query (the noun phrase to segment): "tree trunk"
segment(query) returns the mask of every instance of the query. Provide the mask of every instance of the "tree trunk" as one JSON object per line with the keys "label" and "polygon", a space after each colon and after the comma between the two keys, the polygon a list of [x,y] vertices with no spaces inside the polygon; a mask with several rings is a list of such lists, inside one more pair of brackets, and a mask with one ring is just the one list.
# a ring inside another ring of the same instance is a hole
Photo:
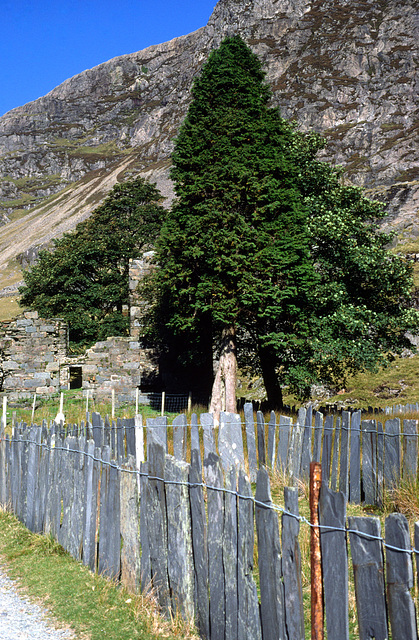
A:
{"label": "tree trunk", "polygon": [[265,388],[267,396],[267,399],[270,409],[283,409],[283,401],[282,390],[278,379],[278,375],[276,370],[277,360],[269,347],[263,347],[259,345],[259,359]]}
{"label": "tree trunk", "polygon": [[221,411],[231,412],[235,413],[237,409],[236,400],[237,364],[237,356],[236,333],[234,325],[223,329],[221,341],[221,350],[218,367],[213,384],[210,407],[210,412],[214,414],[214,421],[218,424]]}

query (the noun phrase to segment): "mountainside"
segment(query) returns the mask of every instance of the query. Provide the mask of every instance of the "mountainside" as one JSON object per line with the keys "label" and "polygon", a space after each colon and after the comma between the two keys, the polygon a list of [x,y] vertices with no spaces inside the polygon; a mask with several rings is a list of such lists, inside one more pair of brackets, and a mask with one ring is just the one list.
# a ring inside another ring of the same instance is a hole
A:
{"label": "mountainside", "polygon": [[329,142],[324,158],[347,168],[346,177],[388,203],[389,222],[409,237],[418,237],[418,146],[416,57],[419,38],[418,1],[406,0],[402,5],[395,0],[314,0],[219,0],[207,25],[192,34],[105,62],[70,79],[45,96],[0,117],[0,260],[0,288],[21,279],[20,263],[30,260],[36,249],[86,217],[121,176],[140,172],[156,181],[169,203],[172,195],[168,171],[172,142],[189,104],[191,83],[211,50],[227,35],[239,32],[264,63],[270,85],[283,116],[298,121],[302,128],[323,132]]}

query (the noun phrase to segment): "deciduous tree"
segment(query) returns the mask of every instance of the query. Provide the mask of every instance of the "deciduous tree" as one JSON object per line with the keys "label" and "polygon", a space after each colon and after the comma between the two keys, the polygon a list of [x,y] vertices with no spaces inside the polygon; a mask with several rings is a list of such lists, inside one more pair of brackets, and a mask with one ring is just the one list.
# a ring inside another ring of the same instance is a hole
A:
{"label": "deciduous tree", "polygon": [[123,305],[129,305],[129,260],[139,256],[153,245],[162,223],[163,209],[158,203],[161,197],[155,186],[140,178],[136,179],[115,185],[105,200],[88,219],[78,224],[75,230],[54,241],[52,251],[40,251],[38,262],[31,269],[24,272],[24,284],[20,291],[22,295],[20,304],[37,310],[44,316],[61,316],[69,322],[70,342],[85,345],[108,336],[127,334],[129,327],[129,315],[123,313]]}

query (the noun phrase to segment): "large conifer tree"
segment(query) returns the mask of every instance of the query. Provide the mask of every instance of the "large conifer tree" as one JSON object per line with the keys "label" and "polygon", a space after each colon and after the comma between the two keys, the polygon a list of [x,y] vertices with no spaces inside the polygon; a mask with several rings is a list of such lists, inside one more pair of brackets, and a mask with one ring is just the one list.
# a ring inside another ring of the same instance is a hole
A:
{"label": "large conifer tree", "polygon": [[159,270],[155,272],[158,300],[154,315],[176,336],[183,336],[182,346],[192,345],[192,351],[210,352],[214,346],[220,362],[212,393],[212,410],[235,410],[236,363],[237,343],[246,347],[247,362],[260,367],[271,404],[282,404],[281,386],[287,384],[302,395],[307,395],[313,382],[343,380],[347,374],[363,368],[374,368],[389,350],[398,351],[405,345],[404,331],[418,320],[404,303],[409,295],[410,278],[408,265],[384,251],[388,238],[369,221],[381,215],[380,206],[365,199],[358,188],[343,186],[339,171],[314,158],[325,142],[316,134],[299,133],[295,124],[287,122],[269,102],[271,95],[259,61],[239,36],[228,37],[211,55],[193,84],[191,105],[174,147],[172,175],[177,198],[165,222],[158,246]]}

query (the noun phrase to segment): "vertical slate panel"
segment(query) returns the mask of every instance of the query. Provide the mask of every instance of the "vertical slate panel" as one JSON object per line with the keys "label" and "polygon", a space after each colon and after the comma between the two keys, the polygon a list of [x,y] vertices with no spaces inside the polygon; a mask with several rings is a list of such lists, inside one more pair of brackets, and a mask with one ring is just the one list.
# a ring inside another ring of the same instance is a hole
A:
{"label": "vertical slate panel", "polygon": [[[330,472],[332,452],[333,424],[333,416],[329,415],[325,417],[324,428],[323,444],[321,460],[322,470],[322,480],[325,484],[329,485],[330,479]],[[317,416],[322,414],[316,413],[316,420]],[[323,415],[322,420],[323,422]]]}
{"label": "vertical slate panel", "polygon": [[375,490],[375,483],[376,479],[375,472],[374,441],[374,437],[376,430],[376,420],[363,420],[361,425],[362,433],[362,483],[365,503],[371,505],[375,504],[376,491]]}
{"label": "vertical slate panel", "polygon": [[187,483],[189,475],[189,464],[170,456],[166,456],[165,470],[166,488],[168,562],[168,575],[172,606],[173,612],[181,615],[185,620],[192,619],[194,615],[194,576],[189,495]]}
{"label": "vertical slate panel", "polygon": [[352,414],[350,435],[351,433],[350,442],[350,501],[359,505],[361,501],[361,474],[360,457],[361,453],[360,446],[361,411],[357,411]]}
{"label": "vertical slate panel", "polygon": [[314,430],[313,445],[313,462],[321,462],[321,446],[322,442],[323,420],[323,414],[318,411],[315,414]]}
{"label": "vertical slate panel", "polygon": [[300,472],[301,478],[307,481],[309,477],[309,471],[311,460],[312,436],[312,405],[310,404],[307,408],[304,426],[302,447],[301,462],[301,467]]}
{"label": "vertical slate panel", "polygon": [[208,640],[210,635],[209,626],[208,570],[207,530],[205,508],[202,483],[202,474],[200,450],[195,446],[191,451],[191,463],[189,477],[190,486],[189,490],[191,509],[192,541],[195,577],[195,606],[197,627],[202,637]]}
{"label": "vertical slate panel", "polygon": [[41,430],[35,426],[30,429],[28,436],[29,441],[28,446],[27,486],[27,502],[25,526],[31,531],[35,531],[36,494],[36,489],[38,472],[39,458],[39,447],[41,439]]}
{"label": "vertical slate panel", "polygon": [[148,462],[147,507],[146,512],[148,531],[148,541],[150,553],[151,574],[153,586],[157,593],[158,602],[166,615],[170,616],[170,598],[167,567],[167,522],[164,480],[165,474],[165,448],[158,442],[147,443],[149,457]]}
{"label": "vertical slate panel", "polygon": [[200,419],[201,424],[203,431],[204,458],[208,457],[210,453],[216,454],[216,446],[215,442],[214,429],[213,414],[208,413],[206,414],[201,414]]}
{"label": "vertical slate panel", "polygon": [[400,418],[393,418],[385,422],[385,432],[384,441],[385,445],[384,460],[384,479],[386,488],[390,490],[394,488],[399,484],[400,478],[400,466],[401,461],[400,448]]}
{"label": "vertical slate panel", "polygon": [[334,432],[333,444],[332,461],[331,475],[330,484],[330,488],[335,492],[337,488],[338,468],[339,455],[340,449],[341,427],[341,418],[337,416]]}
{"label": "vertical slate panel", "polygon": [[[401,551],[396,551],[386,547],[386,562],[387,600],[390,623],[393,640],[417,640],[417,632],[415,606],[410,591],[413,586],[413,568],[410,553]],[[385,520],[385,544],[410,551],[411,546],[407,519],[401,513],[392,513]]]}
{"label": "vertical slate panel", "polygon": [[[72,436],[68,436],[65,440],[64,445],[64,449],[61,453],[61,476],[59,480],[62,504],[62,520],[59,532],[58,540],[65,550],[70,553],[71,545],[70,541],[72,524],[71,521],[71,510],[74,481],[74,461],[72,455],[68,450],[74,449],[76,439]],[[66,478],[66,483],[62,482],[62,477]]]}
{"label": "vertical slate panel", "polygon": [[127,459],[130,455],[135,457],[136,453],[136,439],[135,434],[136,430],[135,426],[136,422],[135,423],[135,418],[125,418],[123,422],[125,428],[126,440],[127,454],[126,452]]}
{"label": "vertical slate panel", "polygon": [[93,438],[95,442],[95,446],[101,448],[104,444],[104,423],[99,413],[92,412],[92,423]]}
{"label": "vertical slate panel", "polygon": [[255,428],[252,403],[245,403],[244,408],[246,435],[247,450],[250,481],[255,483],[257,474],[257,460],[256,449]]}
{"label": "vertical slate panel", "polygon": [[292,430],[288,455],[288,460],[287,465],[290,476],[293,484],[299,483],[300,475],[302,452],[303,435],[306,416],[306,412],[305,408],[300,408],[298,412],[297,420]]}
{"label": "vertical slate panel", "polygon": [[349,441],[350,419],[350,413],[347,411],[342,411],[342,422],[341,443],[340,458],[339,481],[339,490],[344,493],[347,499],[349,494],[348,488],[349,472]]}
{"label": "vertical slate panel", "polygon": [[108,501],[106,507],[106,518],[108,523],[107,538],[108,571],[105,574],[116,581],[120,574],[121,546],[120,521],[120,477],[121,473],[118,468],[115,461],[111,461],[110,469]]}
{"label": "vertical slate panel", "polygon": [[285,622],[287,637],[296,640],[305,640],[302,582],[301,567],[301,556],[298,538],[300,526],[298,518],[299,513],[298,500],[298,489],[284,487],[284,508],[288,513],[293,514],[298,517],[294,517],[284,513],[282,517],[282,566],[284,589]]}
{"label": "vertical slate panel", "polygon": [[256,586],[253,576],[254,560],[254,505],[250,482],[241,469],[239,473],[238,490],[239,495],[248,497],[248,499],[242,497],[238,499],[238,623],[237,636],[238,640],[262,640],[258,598]]}
{"label": "vertical slate panel", "polygon": [[125,429],[124,424],[121,418],[117,418],[116,426],[117,444],[117,460],[121,461],[121,460],[125,459],[126,452],[125,441]]}
{"label": "vertical slate panel", "polygon": [[417,477],[418,461],[418,438],[417,427],[418,423],[417,420],[405,420],[403,422],[403,479],[409,479],[413,480]]}
{"label": "vertical slate panel", "polygon": [[236,640],[238,632],[238,601],[237,578],[238,569],[237,564],[238,560],[237,551],[238,538],[237,521],[237,470],[233,467],[227,472],[225,480],[225,488],[229,491],[225,494],[224,503],[224,520],[223,543],[223,562],[225,582],[225,640]]}
{"label": "vertical slate panel", "polygon": [[173,419],[172,425],[173,429],[173,444],[174,456],[177,460],[186,461],[187,439],[187,419],[186,414],[181,414]]}
{"label": "vertical slate panel", "polygon": [[257,442],[258,458],[258,462],[259,468],[266,466],[266,451],[265,430],[265,426],[263,413],[261,411],[257,411]]}
{"label": "vertical slate panel", "polygon": [[220,417],[218,444],[218,449],[224,471],[228,471],[231,466],[239,465],[244,469],[244,454],[240,416],[236,414],[221,412]]}
{"label": "vertical slate panel", "polygon": [[273,469],[275,464],[276,442],[276,419],[275,412],[271,410],[268,426],[268,438],[267,457],[267,461],[269,468]]}
{"label": "vertical slate panel", "polygon": [[284,594],[282,578],[281,551],[278,526],[278,514],[270,508],[272,504],[268,474],[265,468],[261,468],[258,473],[257,480],[255,511],[258,547],[261,605],[260,603],[262,634],[263,640],[286,640],[284,602]]}
{"label": "vertical slate panel", "polygon": [[69,551],[72,556],[80,561],[82,555],[83,526],[85,502],[84,467],[85,458],[83,454],[85,443],[84,437],[78,438],[74,437],[73,447],[72,445],[73,452],[69,453],[73,467],[73,483],[70,510],[70,517],[71,527],[69,539]]}
{"label": "vertical slate panel", "polygon": [[114,461],[110,461],[110,449],[109,445],[104,445],[102,453],[102,462],[101,486],[100,517],[98,571],[103,574],[112,579],[117,579],[120,573],[120,549],[121,545],[120,532],[120,473]]}
{"label": "vertical slate panel", "polygon": [[189,499],[189,493],[187,484],[189,476],[189,464],[181,460],[177,460],[171,456],[166,456],[166,476],[167,542],[167,567],[169,579],[169,584],[172,601],[172,609],[175,614],[180,614],[185,621],[194,617],[194,585],[195,579],[193,565],[191,523],[191,517]]}
{"label": "vertical slate panel", "polygon": [[146,422],[147,440],[147,460],[149,457],[149,451],[150,445],[154,443],[162,446],[165,454],[168,452],[167,431],[167,417],[165,416],[154,418],[147,418]]}
{"label": "vertical slate panel", "polygon": [[85,444],[84,481],[85,508],[83,522],[83,543],[82,560],[84,564],[94,571],[96,567],[96,532],[97,510],[98,487],[100,464],[95,458],[99,458],[100,454],[100,449],[95,449],[95,445],[94,440],[87,440]]}
{"label": "vertical slate panel", "polygon": [[108,545],[107,538],[108,532],[107,511],[106,506],[109,501],[110,473],[110,447],[106,444],[102,449],[101,454],[100,489],[99,525],[98,565],[98,571],[106,575],[109,568],[107,556],[107,549]]}
{"label": "vertical slate panel", "polygon": [[191,453],[195,449],[200,453],[200,439],[198,423],[197,414],[193,413],[191,416]]}
{"label": "vertical slate panel", "polygon": [[288,452],[290,437],[290,433],[292,421],[291,417],[284,416],[280,415],[279,424],[279,432],[278,445],[277,462],[276,467],[279,472],[283,474],[286,474],[288,470],[287,467],[288,456]]}
{"label": "vertical slate panel", "polygon": [[223,478],[221,464],[218,456],[211,452],[204,462],[204,469],[207,488],[208,536],[209,580],[210,602],[210,640],[224,640],[225,636],[225,583],[222,553],[222,549],[224,518],[224,493],[215,489],[223,489]]}
{"label": "vertical slate panel", "polygon": [[112,452],[111,435],[112,427],[116,425],[115,424],[113,420],[112,422],[107,414],[105,418],[103,426],[103,445],[107,445],[111,447],[111,459],[116,459],[116,454],[113,450]]}
{"label": "vertical slate panel", "polygon": [[376,468],[377,485],[376,488],[376,503],[380,508],[383,504],[384,486],[384,435],[382,422],[377,421],[377,445]]}
{"label": "vertical slate panel", "polygon": [[57,435],[52,435],[49,440],[50,444],[48,474],[48,486],[46,498],[46,508],[44,530],[45,533],[50,535],[56,539],[58,539],[59,522],[61,510],[58,500],[59,496],[59,476],[61,451],[57,450],[56,445],[59,446],[61,443]]}
{"label": "vertical slate panel", "polygon": [[356,605],[359,629],[359,640],[388,640],[387,614],[385,596],[384,569],[384,561],[381,541],[367,536],[381,537],[380,519],[369,517],[348,517],[348,523],[354,578]]}
{"label": "vertical slate panel", "polygon": [[[336,530],[337,528],[345,529],[346,521],[346,498],[343,492],[332,492],[326,485],[322,485],[320,493],[319,510],[320,535],[322,562],[325,608],[326,612],[327,634],[328,640],[349,640],[348,599],[348,566],[346,540],[346,530]],[[321,528],[325,525],[336,529]]]}
{"label": "vertical slate panel", "polygon": [[45,520],[46,501],[48,490],[48,478],[49,452],[47,443],[43,438],[42,428],[39,428],[41,442],[39,450],[39,470],[36,489],[36,495],[37,493],[35,516],[34,530],[39,533],[43,532]]}
{"label": "vertical slate panel", "polygon": [[142,592],[147,592],[152,588],[151,565],[150,552],[147,511],[148,495],[148,462],[140,462],[140,542],[141,552],[140,575],[140,586]]}

